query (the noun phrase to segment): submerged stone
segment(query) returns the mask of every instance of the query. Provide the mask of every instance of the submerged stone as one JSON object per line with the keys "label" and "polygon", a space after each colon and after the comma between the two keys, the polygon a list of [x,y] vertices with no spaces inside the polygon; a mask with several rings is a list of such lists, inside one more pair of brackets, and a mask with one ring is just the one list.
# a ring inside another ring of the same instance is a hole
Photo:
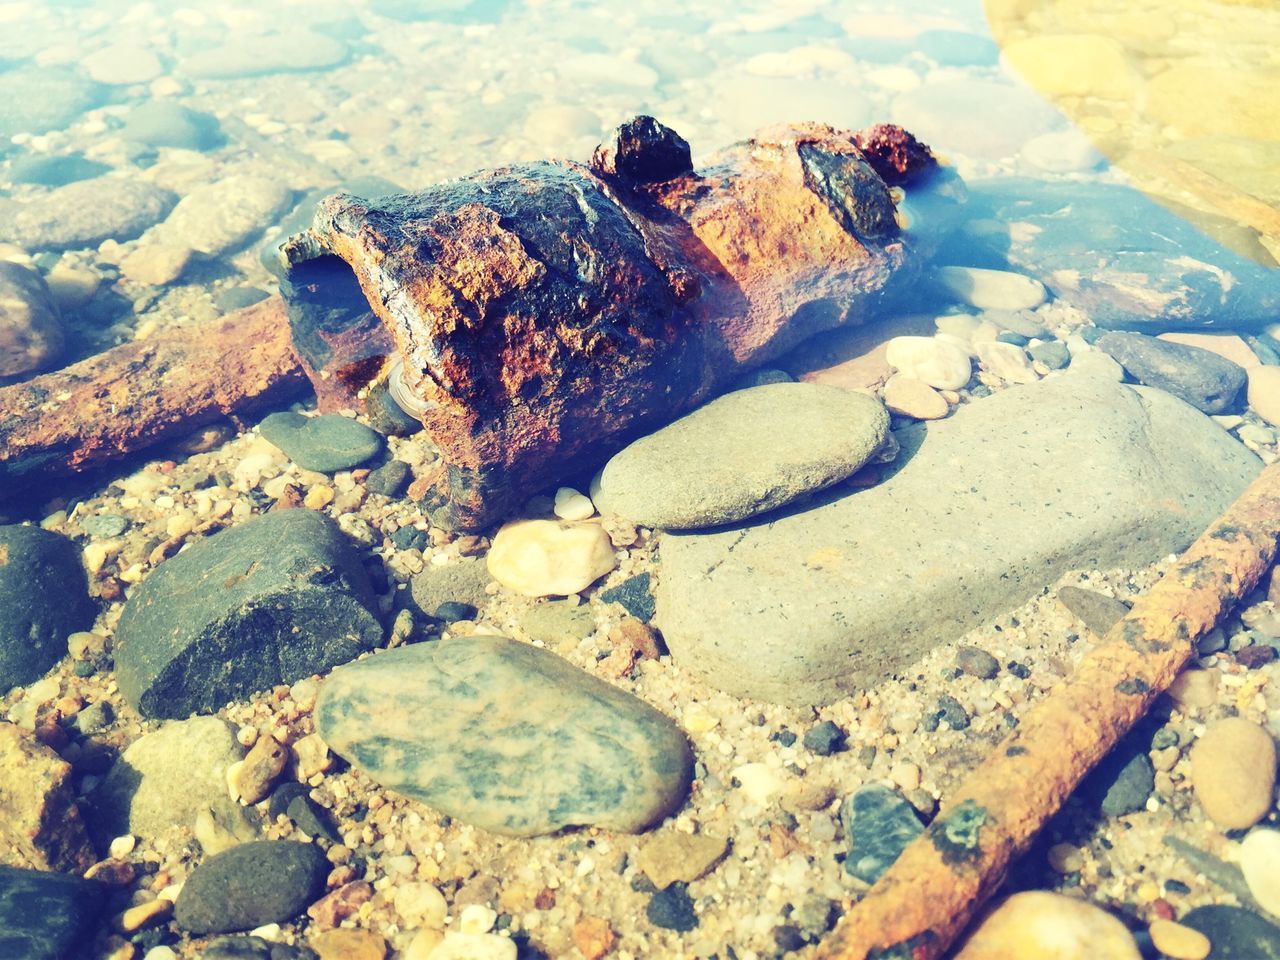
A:
{"label": "submerged stone", "polygon": [[901,795],[883,785],[873,784],[859,789],[846,802],[841,811],[849,843],[849,851],[845,863],[846,872],[867,883],[874,883],[896,860],[909,843],[925,830],[914,809]]}
{"label": "submerged stone", "polygon": [[638,833],[673,812],[686,798],[692,775],[692,755],[686,737],[672,721],[647,704],[540,648],[499,637],[476,636],[396,649],[335,670],[322,687],[315,713],[319,732],[329,747],[383,786],[423,802],[452,817],[497,833],[532,837],[569,826],[586,825]]}
{"label": "submerged stone", "polygon": [[382,640],[376,600],[356,549],[333,521],[315,511],[299,509],[269,513],[211,536],[161,564],[130,596],[116,631],[117,677],[122,694],[143,716],[181,718],[195,712],[213,712],[226,703],[281,683],[289,683],[353,659]]}
{"label": "submerged stone", "polygon": [[1096,340],[1096,346],[1114,358],[1135,379],[1144,384],[1163,389],[1208,414],[1220,414],[1231,410],[1246,383],[1246,372],[1241,366],[1208,350],[1130,332],[1113,331]]}
{"label": "submerged stone", "polygon": [[73,875],[21,869],[0,865],[0,957],[20,958],[24,960],[66,960],[77,955],[84,945],[92,942],[99,917],[103,909],[108,889],[104,884],[85,880]]}
{"label": "submerged stone", "polygon": [[823,703],[896,674],[929,649],[1023,602],[1071,568],[1141,566],[1184,547],[1243,490],[1261,467],[1257,459],[1205,416],[1159,390],[1129,387],[1086,373],[1072,373],[1010,389],[960,408],[951,418],[897,430],[902,447],[892,474],[877,486],[843,494],[807,511],[715,532],[669,535],[662,540],[663,576],[659,584],[657,621],[677,662],[734,694],[800,704]]}
{"label": "submerged stone", "polygon": [[205,860],[188,877],[175,903],[174,922],[184,931],[198,935],[254,929],[265,924],[284,922],[298,915],[322,893],[330,865],[320,847],[307,843],[268,840],[241,844]]}
{"label": "submerged stone", "polygon": [[377,432],[352,419],[335,414],[310,417],[288,411],[271,414],[262,421],[259,428],[263,437],[280,449],[303,469],[327,473],[350,468],[365,462],[382,451],[383,439]]}

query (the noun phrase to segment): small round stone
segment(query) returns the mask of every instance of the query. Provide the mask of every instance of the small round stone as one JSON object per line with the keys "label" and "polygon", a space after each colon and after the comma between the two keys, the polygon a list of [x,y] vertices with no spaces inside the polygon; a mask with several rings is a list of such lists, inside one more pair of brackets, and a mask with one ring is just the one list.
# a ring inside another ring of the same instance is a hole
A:
{"label": "small round stone", "polygon": [[1263,908],[1273,915],[1280,914],[1280,831],[1265,829],[1254,829],[1242,842],[1239,853],[1239,864],[1252,895]]}
{"label": "small round stone", "polygon": [[488,572],[504,586],[528,597],[576,594],[613,569],[617,563],[611,541],[601,526],[589,523],[573,523],[544,520],[529,520],[511,523],[503,527],[494,538],[487,559]]}
{"label": "small round stone", "polygon": [[1207,815],[1218,825],[1226,829],[1244,829],[1258,822],[1271,807],[1276,779],[1276,747],[1271,735],[1260,726],[1240,717],[1229,717],[1210,724],[1190,751],[1191,779],[1196,796]]}
{"label": "small round stone", "polygon": [[1162,954],[1172,960],[1206,960],[1212,948],[1210,941],[1203,933],[1170,920],[1158,919],[1151,924],[1148,931],[1154,947]]}
{"label": "small round stone", "polygon": [[1101,908],[1074,897],[1045,891],[1025,891],[1009,897],[984,919],[955,954],[954,960],[1140,960],[1141,954],[1133,937],[1122,922]]}
{"label": "small round stone", "polygon": [[950,409],[946,400],[932,387],[920,380],[911,377],[898,375],[889,379],[883,390],[883,400],[887,408],[893,413],[921,420],[941,419],[946,416]]}

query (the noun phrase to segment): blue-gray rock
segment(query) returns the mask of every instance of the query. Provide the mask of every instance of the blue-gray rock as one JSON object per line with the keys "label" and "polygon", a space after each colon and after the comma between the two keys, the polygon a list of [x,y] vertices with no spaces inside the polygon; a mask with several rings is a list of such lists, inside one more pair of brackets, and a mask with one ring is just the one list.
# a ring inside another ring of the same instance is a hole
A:
{"label": "blue-gray rock", "polygon": [[[979,235],[961,231],[941,255],[942,261],[984,266],[1011,266],[1039,278],[1056,297],[1081,309],[1098,325],[1120,329],[1149,329],[1156,333],[1175,328],[1213,327],[1228,330],[1252,330],[1273,322],[1280,313],[1280,270],[1265,267],[1218,244],[1187,222],[1128,186],[1080,181],[1054,182],[1015,178],[969,182],[968,217],[1000,224],[1003,229]],[[987,252],[981,264],[972,258]]]}
{"label": "blue-gray rock", "polygon": [[256,287],[244,286],[236,286],[219,290],[213,297],[214,304],[220,311],[229,312],[247,307],[260,302],[270,296],[267,292]]}
{"label": "blue-gray rock", "polygon": [[91,536],[109,539],[120,536],[128,527],[128,521],[125,517],[115,514],[104,514],[84,517],[80,521],[82,529]]}
{"label": "blue-gray rock", "polygon": [[1028,348],[1028,352],[1033,360],[1043,363],[1050,369],[1056,370],[1065,367],[1070,359],[1070,353],[1066,345],[1059,341],[1049,340],[1051,341],[1043,341]]}
{"label": "blue-gray rock", "polygon": [[4,72],[4,97],[0,101],[0,139],[7,143],[15,134],[26,132],[37,134],[65,127],[85,111],[97,106],[103,98],[103,88],[78,76],[68,69],[24,67]]}
{"label": "blue-gray rock", "polygon": [[682,882],[677,882],[653,893],[646,908],[646,916],[651,923],[660,928],[681,932],[688,932],[696,928],[699,922],[692,899],[687,891],[687,885]]}
{"label": "blue-gray rock", "polygon": [[124,697],[145,716],[179,718],[195,713],[212,713],[227,703],[282,683],[290,683],[348,661],[379,643],[383,634],[372,589],[358,552],[333,521],[313,510],[274,511],[213,535],[161,564],[130,596],[117,628],[115,654],[118,684]]}
{"label": "blue-gray rock", "polygon": [[463,559],[443,565],[428,564],[411,582],[411,594],[414,602],[422,613],[432,615],[444,602],[459,602],[482,609],[490,598],[485,589],[491,580],[486,564],[481,560]]}
{"label": "blue-gray rock", "polygon": [[97,245],[106,239],[125,240],[132,239],[163,218],[175,204],[177,198],[168,191],[142,180],[105,176],[63,185],[40,198],[21,205],[0,224],[0,237],[15,242],[29,250],[52,249],[78,249]]}
{"label": "blue-gray rock", "polygon": [[67,654],[67,636],[91,626],[97,610],[88,593],[87,580],[77,546],[67,537],[36,527],[9,524],[0,528],[0,693],[37,680]]}
{"label": "blue-gray rock", "polygon": [[1129,612],[1128,606],[1118,599],[1090,590],[1068,585],[1059,589],[1058,600],[1097,637],[1101,638],[1120,620]]}
{"label": "blue-gray rock", "polygon": [[655,601],[652,591],[652,578],[650,573],[644,572],[631,577],[616,586],[603,591],[599,596],[602,601],[608,603],[618,603],[632,616],[641,621],[646,623],[652,619],[655,613]]}
{"label": "blue-gray rock", "polygon": [[888,436],[889,416],[882,403],[870,396],[830,386],[810,383],[773,383],[728,393],[654,433],[632,443],[609,460],[602,473],[596,503],[602,514],[614,513],[649,526],[684,529],[722,525],[770,511],[849,477],[875,454]]}
{"label": "blue-gray rock", "polygon": [[87,159],[82,154],[69,154],[57,156],[31,155],[22,157],[14,161],[9,172],[9,179],[14,183],[30,184],[42,186],[57,187],[78,181],[100,176],[111,169],[108,165]]}
{"label": "blue-gray rock", "polygon": [[224,139],[217,119],[211,115],[192,110],[179,104],[163,100],[150,100],[132,109],[125,117],[120,134],[124,139],[154,147],[172,147],[201,151],[213,149],[221,145]]}
{"label": "blue-gray rock", "polygon": [[403,493],[411,478],[411,472],[408,464],[400,460],[394,459],[371,471],[365,482],[366,489],[370,492],[391,498],[398,497]]}
{"label": "blue-gray rock", "polygon": [[69,960],[87,954],[85,947],[93,941],[108,889],[105,885],[69,874],[39,871],[0,866],[0,957],[16,960]]}
{"label": "blue-gray rock", "polygon": [[256,841],[235,846],[204,861],[188,877],[175,904],[174,921],[180,929],[195,935],[249,930],[268,923],[287,921],[295,917],[323,893],[329,864],[322,850],[313,844],[288,841]]}
{"label": "blue-gray rock", "polygon": [[804,734],[803,741],[805,747],[818,755],[827,756],[838,752],[844,749],[846,738],[845,732],[833,722],[828,720],[820,723],[811,728]]}
{"label": "blue-gray rock", "polygon": [[382,437],[368,427],[352,419],[335,414],[307,417],[297,413],[286,411],[271,414],[260,423],[259,430],[262,436],[277,447],[304,469],[328,473],[357,466],[380,453],[384,447]]}
{"label": "blue-gray rock", "polygon": [[894,791],[882,785],[872,784],[855,791],[842,807],[842,816],[849,845],[849,852],[845,860],[845,871],[867,883],[874,883],[896,860],[905,847],[925,829],[909,802]]}
{"label": "blue-gray rock", "polygon": [[877,486],[829,497],[810,509],[720,531],[664,536],[656,622],[677,662],[720,688],[742,696],[800,704],[825,703],[900,672],[925,652],[1028,600],[1070,569],[1140,567],[1184,547],[1232,502],[1261,468],[1257,459],[1206,416],[1162,391],[1127,386],[1070,368],[1065,374],[1007,390],[959,408],[948,420],[896,430],[902,448],[892,473]]}
{"label": "blue-gray rock", "polygon": [[1252,912],[1238,907],[1226,905],[1207,905],[1195,908],[1180,918],[1179,922],[1203,933],[1212,943],[1211,960],[1280,960],[1280,928]]}
{"label": "blue-gray rock", "polygon": [[1095,345],[1122,365],[1130,376],[1144,384],[1162,389],[1180,398],[1206,413],[1221,414],[1232,408],[1246,383],[1246,374],[1243,368],[1228,359],[1201,348],[1162,340],[1138,333],[1113,331],[1098,339]]}
{"label": "blue-gray rock", "polygon": [[452,817],[497,833],[532,837],[579,824],[635,833],[660,821],[685,801],[694,766],[688,741],[672,721],[650,706],[547,651],[504,638],[477,636],[399,648],[335,670],[322,686],[315,711],[318,730],[330,748],[384,786],[421,801]]}
{"label": "blue-gray rock", "polygon": [[1154,787],[1154,768],[1147,751],[1149,739],[1144,742],[1139,738],[1128,738],[1116,746],[1091,773],[1081,788],[1081,792],[1093,801],[1104,816],[1117,817],[1143,810]]}

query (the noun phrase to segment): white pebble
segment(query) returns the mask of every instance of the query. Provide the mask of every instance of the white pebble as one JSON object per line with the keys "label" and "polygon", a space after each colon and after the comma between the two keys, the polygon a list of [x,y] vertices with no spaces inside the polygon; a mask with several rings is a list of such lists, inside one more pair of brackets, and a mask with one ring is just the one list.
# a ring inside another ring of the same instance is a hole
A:
{"label": "white pebble", "polygon": [[615,568],[617,561],[611,541],[600,525],[588,523],[571,523],[546,520],[528,520],[506,524],[494,538],[486,562],[490,574],[505,587],[527,596],[568,595],[578,593]]}
{"label": "white pebble", "polygon": [[132,853],[136,846],[137,842],[137,838],[132,835],[124,835],[113,838],[110,842],[109,847],[109,856],[113,859],[121,860],[126,858]]}
{"label": "white pebble", "polygon": [[936,389],[960,389],[968,383],[971,373],[971,363],[967,352],[959,346],[936,337],[903,336],[893,338],[887,344],[886,361],[905,376],[921,381]]}
{"label": "white pebble", "polygon": [[974,348],[981,364],[989,371],[1007,383],[1024,384],[1036,382],[1038,378],[1031,366],[1024,350],[1015,344],[999,341],[975,342]]}
{"label": "white pebble", "polygon": [[459,919],[459,928],[463,934],[477,935],[484,934],[490,931],[496,922],[497,918],[496,912],[487,906],[480,904],[470,904],[462,909]]}
{"label": "white pebble", "polygon": [[595,514],[595,507],[590,499],[575,489],[568,487],[561,487],[555,493],[553,511],[557,517],[569,521],[578,521],[587,520]]}
{"label": "white pebble", "polygon": [[1280,914],[1280,831],[1268,829],[1255,829],[1244,838],[1239,851],[1239,863],[1251,894],[1266,911],[1272,914]]}
{"label": "white pebble", "polygon": [[408,882],[397,885],[394,896],[394,907],[407,926],[419,926],[429,929],[443,929],[447,914],[447,903],[439,889],[429,883],[417,882]]}
{"label": "white pebble", "polygon": [[1037,280],[1018,273],[970,267],[944,266],[937,269],[937,279],[959,301],[981,310],[1005,310],[1012,311],[1032,309],[1042,304],[1046,297],[1045,287]]}
{"label": "white pebble", "polygon": [[513,940],[491,934],[470,934],[449,932],[443,940],[429,955],[430,960],[517,960],[518,948]]}
{"label": "white pebble", "polygon": [[178,954],[170,947],[166,945],[158,945],[148,950],[144,956],[144,960],[178,960]]}
{"label": "white pebble", "polygon": [[745,796],[754,803],[763,805],[784,788],[785,784],[783,778],[778,771],[764,763],[757,762],[743,765],[733,770],[732,774],[738,781]]}

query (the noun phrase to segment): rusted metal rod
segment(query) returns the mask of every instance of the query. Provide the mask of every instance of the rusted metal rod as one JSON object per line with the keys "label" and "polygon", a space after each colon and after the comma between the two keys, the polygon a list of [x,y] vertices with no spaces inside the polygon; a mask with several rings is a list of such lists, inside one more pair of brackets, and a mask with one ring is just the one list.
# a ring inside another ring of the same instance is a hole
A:
{"label": "rusted metal rod", "polygon": [[1086,656],[1075,672],[1029,711],[1017,728],[966,779],[935,820],[838,924],[816,954],[824,960],[873,960],[880,957],[925,960],[940,958],[1002,881],[1012,858],[1023,852],[1086,775],[1137,722],[1195,654],[1195,643],[1259,580],[1274,559],[1280,528],[1280,464],[1267,467],[1240,497],[1180,558],[1176,564]]}

